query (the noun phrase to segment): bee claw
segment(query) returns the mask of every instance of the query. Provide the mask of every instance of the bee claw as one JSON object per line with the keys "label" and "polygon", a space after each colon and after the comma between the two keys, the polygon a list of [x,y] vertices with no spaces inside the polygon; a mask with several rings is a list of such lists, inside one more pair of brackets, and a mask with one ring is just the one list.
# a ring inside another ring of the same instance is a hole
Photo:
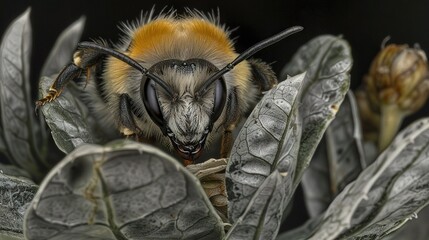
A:
{"label": "bee claw", "polygon": [[41,99],[36,101],[35,104],[35,108],[34,110],[37,117],[39,112],[39,111],[41,107],[55,99],[55,98],[50,95],[47,95],[47,96]]}

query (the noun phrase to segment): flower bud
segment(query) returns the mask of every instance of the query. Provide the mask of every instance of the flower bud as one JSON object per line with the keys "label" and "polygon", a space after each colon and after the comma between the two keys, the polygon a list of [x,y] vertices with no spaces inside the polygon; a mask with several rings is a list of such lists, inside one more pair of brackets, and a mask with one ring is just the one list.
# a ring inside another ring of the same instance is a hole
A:
{"label": "flower bud", "polygon": [[406,45],[399,45],[391,44],[381,50],[374,60],[370,68],[369,74],[365,78],[366,89],[371,106],[374,110],[380,112],[380,105],[385,105],[394,104],[402,111],[408,114],[413,113],[420,109],[427,99],[429,90],[428,68],[426,55],[422,50],[414,48],[410,48]]}
{"label": "flower bud", "polygon": [[[374,121],[379,120],[378,131],[378,141],[380,150],[384,150],[388,145],[396,134],[401,124],[404,117],[419,110],[425,104],[428,97],[429,89],[429,74],[427,60],[425,53],[421,49],[415,48],[411,48],[407,45],[400,45],[392,44],[383,48],[374,59],[371,65],[369,73],[364,79],[364,91],[360,93],[361,99],[359,99],[361,116],[364,122],[370,121],[374,126]],[[362,99],[363,95],[367,99]]]}

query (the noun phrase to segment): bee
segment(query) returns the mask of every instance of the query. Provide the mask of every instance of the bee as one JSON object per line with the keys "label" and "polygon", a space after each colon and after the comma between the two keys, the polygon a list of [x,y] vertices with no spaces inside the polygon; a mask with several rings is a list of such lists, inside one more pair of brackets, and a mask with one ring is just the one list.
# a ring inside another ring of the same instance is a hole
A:
{"label": "bee", "polygon": [[219,16],[214,14],[205,14],[195,10],[186,10],[185,15],[179,15],[174,10],[154,16],[153,10],[142,17],[140,21],[123,25],[124,35],[120,43],[112,48],[102,41],[84,42],[79,43],[73,55],[72,62],[63,68],[44,97],[36,102],[36,109],[58,98],[67,84],[92,71],[102,72],[93,80],[86,80],[90,90],[88,97],[90,108],[95,114],[100,124],[114,126],[125,136],[135,136],[139,139],[155,139],[179,155],[186,165],[196,162],[206,145],[216,139],[221,139],[220,157],[226,157],[232,146],[232,132],[241,119],[252,109],[261,97],[263,93],[277,84],[277,78],[269,65],[258,59],[249,58],[260,50],[302,30],[300,26],[291,27],[256,44],[240,54],[235,51],[234,44],[230,37],[231,32],[223,25],[219,24]]}

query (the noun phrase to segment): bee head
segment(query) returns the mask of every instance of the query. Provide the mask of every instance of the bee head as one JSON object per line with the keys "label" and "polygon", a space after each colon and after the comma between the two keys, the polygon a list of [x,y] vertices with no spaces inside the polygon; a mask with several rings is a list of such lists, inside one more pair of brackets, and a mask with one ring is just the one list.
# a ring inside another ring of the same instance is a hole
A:
{"label": "bee head", "polygon": [[206,140],[212,130],[214,124],[219,118],[225,106],[227,91],[224,75],[241,62],[247,59],[257,52],[303,29],[300,25],[287,29],[254,45],[242,53],[221,69],[216,68],[212,63],[202,59],[177,60],[173,59],[159,62],[148,69],[132,58],[122,53],[106,47],[92,43],[81,43],[78,47],[95,50],[99,53],[112,56],[126,63],[140,72],[143,76],[140,87],[140,92],[146,111],[165,136],[168,136],[173,146],[182,158],[192,163],[200,155]]}
{"label": "bee head", "polygon": [[198,90],[213,74],[219,71],[213,64],[203,59],[196,59],[182,60],[172,59],[159,62],[147,70],[164,81],[163,82],[168,84],[168,89],[165,89],[149,77],[145,77],[141,85],[141,96],[147,112],[151,118],[158,126],[165,136],[169,138],[176,151],[183,159],[193,161],[199,157],[202,152],[205,143],[212,131],[213,125],[219,118],[225,106],[227,92],[225,80],[222,76],[215,81],[203,92]]}

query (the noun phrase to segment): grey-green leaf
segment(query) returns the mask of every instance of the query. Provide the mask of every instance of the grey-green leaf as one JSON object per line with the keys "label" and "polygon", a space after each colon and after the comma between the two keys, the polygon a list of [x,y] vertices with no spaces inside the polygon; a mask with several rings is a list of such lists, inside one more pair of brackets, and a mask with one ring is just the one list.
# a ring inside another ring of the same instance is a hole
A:
{"label": "grey-green leaf", "polygon": [[291,60],[282,71],[282,76],[293,75],[306,71],[306,76],[302,88],[300,113],[303,127],[297,168],[294,182],[295,188],[299,183],[305,169],[308,165],[315,150],[327,127],[334,118],[336,113],[348,90],[350,82],[350,72],[352,65],[352,57],[350,47],[346,41],[338,37],[328,35],[324,35],[315,38],[300,48]]}
{"label": "grey-green leaf", "polygon": [[[0,109],[2,132],[6,150],[11,162],[27,170],[35,176],[40,176],[41,172],[40,167],[42,167],[40,157],[39,148],[46,140],[40,130],[34,118],[34,105],[31,100],[29,74],[31,43],[32,39],[31,34],[31,29],[29,15],[31,10],[27,10],[12,23],[6,31],[2,40],[0,47]],[[39,136],[39,139],[35,140],[35,136]]]}
{"label": "grey-green leaf", "polygon": [[36,193],[38,187],[30,180],[5,174],[0,170],[0,239],[24,239],[23,232],[23,223],[25,211]]}
{"label": "grey-green leaf", "polygon": [[[2,123],[1,119],[0,122],[0,157],[2,153],[4,155],[8,158],[9,158],[8,155],[7,146],[5,141],[4,138]],[[0,106],[0,113],[2,112],[1,109],[1,103]],[[1,78],[0,80],[1,82]]]}
{"label": "grey-green leaf", "polygon": [[359,174],[366,166],[362,142],[362,132],[360,124],[356,102],[353,95],[350,91],[341,106],[335,118],[327,129],[325,135],[314,154],[309,167],[305,172],[302,179],[302,183],[305,201],[310,217],[317,216],[325,211],[336,195],[342,191],[347,184],[356,179]]}
{"label": "grey-green leaf", "polygon": [[[3,130],[0,125],[0,156],[0,158],[2,153],[5,157],[9,159],[10,157],[8,155],[9,153],[8,152],[6,143],[3,137],[3,134],[1,134],[3,131]],[[1,114],[1,109],[0,112]]]}
{"label": "grey-green leaf", "polygon": [[[286,193],[291,189],[285,189],[285,184],[293,179],[289,176],[283,176],[275,169],[265,180],[253,196],[246,209],[243,215],[237,220],[229,231],[226,240],[259,239],[265,239],[263,240],[275,239],[276,236],[281,224],[284,207],[286,197]],[[291,184],[286,185],[290,188]]]}
{"label": "grey-green leaf", "polygon": [[429,220],[429,206],[427,206],[417,214],[410,220],[404,224],[402,228],[386,237],[385,240],[427,240],[429,235],[429,230],[428,226]]}
{"label": "grey-green leaf", "polygon": [[[303,73],[282,82],[275,88],[268,92],[257,105],[248,118],[234,143],[228,163],[226,171],[226,184],[228,199],[228,212],[229,218],[232,223],[236,222],[248,206],[254,194],[270,174],[276,169],[282,174],[287,174],[294,177],[294,171],[296,164],[299,146],[301,127],[297,109],[299,105],[298,96],[305,73]],[[289,189],[288,183],[283,186]],[[288,193],[288,201],[292,194]]]}
{"label": "grey-green leaf", "polygon": [[41,76],[50,76],[59,73],[62,68],[71,61],[73,52],[75,49],[77,44],[81,37],[85,23],[85,17],[81,17],[62,32],[58,38],[47,59],[45,62],[41,72]]}
{"label": "grey-green leaf", "polygon": [[379,156],[377,160],[362,172],[357,179],[346,187],[335,199],[324,214],[320,224],[314,227],[313,232],[306,229],[300,229],[308,234],[300,239],[381,239],[397,229],[410,219],[429,203],[429,163],[428,159],[429,151],[429,119],[422,119],[411,125],[399,134],[391,145]]}
{"label": "grey-green leaf", "polygon": [[[52,137],[60,150],[66,153],[69,153],[77,147],[85,143],[93,143],[93,138],[89,128],[87,119],[88,115],[88,109],[86,109],[83,103],[66,88],[59,98],[41,107],[41,111],[45,117],[46,122],[51,130]],[[40,95],[46,94],[54,79],[47,77],[42,77],[39,86],[39,91]]]}
{"label": "grey-green leaf", "polygon": [[25,225],[25,236],[29,239],[178,239],[221,239],[224,234],[222,222],[204,192],[198,180],[173,158],[153,147],[133,142],[119,141],[104,147],[88,144],[80,147],[71,153],[56,166],[44,180],[35,198],[26,214]]}
{"label": "grey-green leaf", "polygon": [[0,173],[11,176],[18,177],[23,177],[29,179],[31,179],[31,175],[24,170],[14,165],[6,164],[4,164],[0,162]]}
{"label": "grey-green leaf", "polygon": [[315,230],[321,222],[322,220],[322,216],[320,215],[318,216],[310,219],[305,223],[299,227],[280,234],[278,235],[277,240],[306,240]]}

